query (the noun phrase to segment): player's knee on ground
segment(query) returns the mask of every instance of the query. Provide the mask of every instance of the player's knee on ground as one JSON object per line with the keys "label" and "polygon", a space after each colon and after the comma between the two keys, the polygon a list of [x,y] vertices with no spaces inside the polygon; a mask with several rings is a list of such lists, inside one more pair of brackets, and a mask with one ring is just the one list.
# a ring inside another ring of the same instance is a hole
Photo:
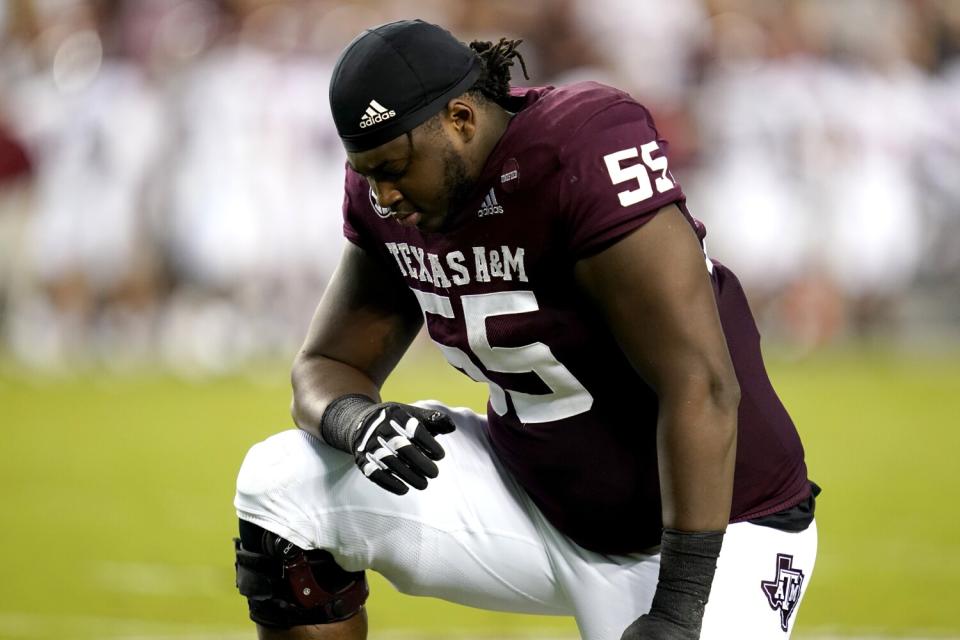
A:
{"label": "player's knee on ground", "polygon": [[236,555],[237,586],[241,594],[247,597],[251,620],[265,627],[285,629],[300,625],[333,623],[351,618],[360,611],[369,593],[364,572],[348,572],[339,567],[328,552],[321,550],[304,550],[252,523],[240,519],[240,537],[235,539]]}

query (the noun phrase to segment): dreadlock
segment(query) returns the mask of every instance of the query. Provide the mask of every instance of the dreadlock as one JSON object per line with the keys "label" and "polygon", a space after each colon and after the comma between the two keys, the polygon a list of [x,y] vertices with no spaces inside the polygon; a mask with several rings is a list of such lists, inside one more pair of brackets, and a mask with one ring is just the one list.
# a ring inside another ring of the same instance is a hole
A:
{"label": "dreadlock", "polygon": [[505,38],[501,38],[496,44],[488,41],[473,41],[469,45],[480,59],[482,67],[481,75],[470,91],[478,93],[503,107],[509,97],[510,82],[511,76],[510,68],[514,63],[514,58],[519,61],[525,78],[529,80],[523,56],[516,50],[523,40],[509,40]]}

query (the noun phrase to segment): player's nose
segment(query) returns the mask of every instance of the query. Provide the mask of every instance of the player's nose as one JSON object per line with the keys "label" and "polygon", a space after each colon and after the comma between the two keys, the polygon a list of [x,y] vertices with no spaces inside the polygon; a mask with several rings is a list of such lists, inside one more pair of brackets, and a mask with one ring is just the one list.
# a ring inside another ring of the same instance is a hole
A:
{"label": "player's nose", "polygon": [[372,186],[372,189],[378,205],[382,208],[389,209],[393,208],[396,204],[403,200],[403,194],[396,188],[395,184],[385,181],[375,181]]}

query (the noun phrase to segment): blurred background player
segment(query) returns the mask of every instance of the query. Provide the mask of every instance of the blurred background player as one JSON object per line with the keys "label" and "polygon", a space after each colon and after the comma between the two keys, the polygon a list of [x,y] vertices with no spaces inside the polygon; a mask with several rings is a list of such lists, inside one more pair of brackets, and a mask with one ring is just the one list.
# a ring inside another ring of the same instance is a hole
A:
{"label": "blurred background player", "polygon": [[448,25],[467,38],[505,34],[524,39],[535,85],[594,77],[642,96],[673,146],[673,167],[712,233],[709,242],[742,277],[766,336],[798,355],[828,344],[879,338],[922,344],[953,332],[958,311],[950,284],[960,271],[957,173],[960,13],[955,2],[801,0],[774,5],[754,0],[680,0],[665,6],[617,0],[529,2],[243,1],[12,0],[0,9],[0,120],[32,159],[33,173],[1,186],[3,245],[18,247],[6,257],[0,335],[7,352],[29,365],[63,371],[97,362],[117,366],[162,362],[190,375],[229,370],[251,360],[291,353],[304,329],[305,312],[328,278],[343,240],[327,212],[338,197],[340,150],[320,91],[348,32],[412,12]]}

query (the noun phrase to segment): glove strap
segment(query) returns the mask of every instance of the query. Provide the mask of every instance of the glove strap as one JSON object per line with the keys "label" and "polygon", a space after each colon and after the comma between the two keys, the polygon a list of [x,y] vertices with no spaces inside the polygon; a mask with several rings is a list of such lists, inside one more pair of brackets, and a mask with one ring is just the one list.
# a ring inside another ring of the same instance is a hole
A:
{"label": "glove strap", "polygon": [[659,579],[649,615],[655,618],[660,618],[682,627],[699,632],[705,607],[708,599],[722,543],[724,532],[684,532],[666,528],[662,534]]}
{"label": "glove strap", "polygon": [[374,400],[362,394],[348,394],[336,398],[328,404],[321,418],[320,431],[323,440],[329,445],[347,453],[353,453],[353,443],[355,435],[370,409],[376,404]]}

